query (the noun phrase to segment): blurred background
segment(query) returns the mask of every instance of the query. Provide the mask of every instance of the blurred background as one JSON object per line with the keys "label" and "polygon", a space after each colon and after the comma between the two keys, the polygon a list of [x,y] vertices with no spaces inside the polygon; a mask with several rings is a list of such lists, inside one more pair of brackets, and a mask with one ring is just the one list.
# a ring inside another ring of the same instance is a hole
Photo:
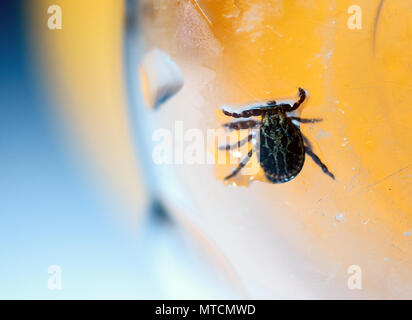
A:
{"label": "blurred background", "polygon": [[[351,1],[181,0],[7,0],[0,3],[0,288],[0,299],[41,299],[292,298],[412,298],[412,223],[411,182],[412,166],[411,131],[412,1],[359,0],[355,9]],[[191,165],[154,166],[152,159],[152,133],[161,128],[174,132],[176,121],[181,121],[185,128],[210,129],[228,120],[217,111],[222,104],[237,104],[295,97],[299,85],[310,94],[302,109],[303,118],[324,118],[323,122],[302,127],[317,152],[337,178],[333,181],[308,159],[298,178],[278,186],[261,180],[247,186],[224,185],[221,180],[231,166]],[[362,269],[362,288],[354,290],[348,285],[352,265]],[[54,276],[52,265],[60,270],[61,287],[53,290]],[[61,29],[56,14],[56,4],[61,10]]]}
{"label": "blurred background", "polygon": [[[123,1],[57,1],[65,10],[63,23],[67,31],[48,29],[48,7],[57,2],[49,1],[1,1],[0,114],[0,299],[116,299],[221,297],[224,293],[211,285],[210,278],[214,276],[201,262],[190,244],[179,232],[161,207],[153,203],[142,185],[129,131],[124,88],[122,47],[124,8]],[[48,268],[55,265],[61,267],[61,289],[50,290]]]}

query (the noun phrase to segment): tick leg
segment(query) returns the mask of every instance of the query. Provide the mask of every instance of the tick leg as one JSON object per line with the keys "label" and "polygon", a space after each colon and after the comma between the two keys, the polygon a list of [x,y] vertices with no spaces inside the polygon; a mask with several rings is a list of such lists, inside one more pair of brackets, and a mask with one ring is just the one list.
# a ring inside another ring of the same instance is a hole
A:
{"label": "tick leg", "polygon": [[260,116],[266,112],[266,109],[263,107],[258,107],[250,109],[249,109],[242,111],[239,112],[226,110],[227,109],[222,108],[222,112],[226,115],[235,118],[248,118],[254,116]]}
{"label": "tick leg", "polygon": [[257,127],[260,123],[259,121],[253,120],[240,120],[242,121],[237,121],[224,124],[222,126],[230,130],[237,130],[248,129]]}
{"label": "tick leg", "polygon": [[297,122],[304,123],[314,123],[323,121],[323,119],[319,118],[315,118],[309,119],[303,118],[292,116],[290,117],[289,118],[289,119],[299,121]]}
{"label": "tick leg", "polygon": [[248,109],[241,111],[230,111],[226,109],[223,106],[221,109],[224,114],[231,117],[236,118],[248,118],[254,116],[261,116],[266,113],[272,111],[276,108],[283,107],[288,108],[292,107],[288,104],[278,104],[277,105],[275,101],[271,101],[264,105],[258,106]]}
{"label": "tick leg", "polygon": [[297,101],[292,105],[283,103],[281,104],[277,104],[276,101],[269,101],[264,105],[257,106],[251,107],[242,111],[234,111],[228,110],[223,107],[221,109],[224,114],[231,117],[236,118],[248,118],[254,116],[261,116],[266,113],[272,111],[276,108],[283,107],[287,113],[288,112],[296,110],[305,99],[306,95],[305,89],[299,88],[299,97]]}
{"label": "tick leg", "polygon": [[224,178],[225,181],[233,177],[239,173],[241,169],[245,167],[250,160],[253,154],[253,149],[251,149],[248,153],[242,160],[239,164],[237,168],[232,171],[232,173]]}
{"label": "tick leg", "polygon": [[312,149],[312,145],[308,138],[301,132],[301,133],[303,140],[305,146],[308,146],[309,149]]}
{"label": "tick leg", "polygon": [[335,178],[334,174],[330,172],[325,164],[323,164],[319,157],[315,154],[309,146],[305,146],[305,151],[313,160],[322,170],[322,171],[333,179],[335,179]]}
{"label": "tick leg", "polygon": [[304,89],[300,88],[299,89],[299,98],[293,105],[289,105],[289,108],[286,109],[286,112],[290,112],[295,110],[302,104],[306,97],[306,93]]}
{"label": "tick leg", "polygon": [[218,150],[229,150],[237,148],[239,148],[246,143],[251,141],[255,135],[252,133],[246,137],[241,140],[240,140],[236,143],[231,145],[229,144],[221,146],[219,146]]}

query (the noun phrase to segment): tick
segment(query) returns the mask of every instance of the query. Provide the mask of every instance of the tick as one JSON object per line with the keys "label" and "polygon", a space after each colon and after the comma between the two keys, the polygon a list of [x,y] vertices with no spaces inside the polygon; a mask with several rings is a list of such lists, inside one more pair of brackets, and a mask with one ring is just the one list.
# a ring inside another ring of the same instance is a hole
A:
{"label": "tick", "polygon": [[324,173],[333,179],[335,179],[334,175],[313,151],[311,144],[307,138],[301,132],[299,126],[295,125],[292,120],[302,123],[313,123],[321,121],[323,119],[304,119],[286,114],[295,110],[302,104],[306,97],[306,91],[299,87],[299,96],[296,102],[292,104],[286,103],[278,103],[275,101],[269,101],[263,104],[253,106],[238,112],[230,111],[226,108],[222,108],[223,113],[227,116],[235,118],[243,118],[260,117],[260,120],[252,119],[234,121],[223,125],[227,130],[257,129],[252,131],[246,138],[233,145],[226,145],[218,148],[222,150],[230,150],[253,141],[258,129],[259,137],[259,144],[253,144],[247,155],[241,160],[237,168],[232,171],[224,180],[230,179],[237,175],[247,164],[255,151],[258,157],[259,163],[264,172],[267,179],[273,183],[283,183],[291,180],[297,176],[302,169],[305,159],[305,154],[311,157],[316,164],[321,168]]}

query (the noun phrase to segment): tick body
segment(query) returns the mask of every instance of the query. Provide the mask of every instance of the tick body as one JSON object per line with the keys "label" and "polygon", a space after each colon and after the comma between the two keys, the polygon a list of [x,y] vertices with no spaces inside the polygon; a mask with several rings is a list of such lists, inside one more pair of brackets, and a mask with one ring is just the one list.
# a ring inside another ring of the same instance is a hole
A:
{"label": "tick body", "polygon": [[259,132],[260,138],[258,158],[261,166],[268,180],[274,183],[279,183],[286,182],[294,178],[301,170],[303,166],[305,158],[305,152],[303,139],[300,131],[291,121],[282,110],[277,110],[276,114],[268,115],[266,114],[262,116],[262,123]]}
{"label": "tick body", "polygon": [[[290,116],[286,113],[296,110],[306,98],[306,94],[304,90],[299,87],[299,98],[294,104],[278,103],[271,101],[263,105],[255,106],[239,112],[234,112],[223,109],[222,110],[225,115],[235,118],[240,118],[261,117],[260,120],[240,120],[225,124],[224,127],[231,130],[252,129],[258,129],[259,139],[259,143],[250,149],[248,153],[235,170],[224,179],[227,180],[236,176],[249,161],[255,151],[256,151],[260,165],[264,172],[267,179],[273,183],[283,183],[291,180],[299,174],[304,164],[305,158],[305,154],[309,155],[322,170],[327,175],[334,179],[334,175],[329,171],[327,167],[312,150],[310,143],[301,132],[299,128],[291,121],[294,120],[303,123],[312,123],[320,121],[322,119],[306,119]],[[255,135],[252,132],[247,138],[234,145],[228,145],[220,147],[220,149],[230,150],[243,144],[252,141]]]}

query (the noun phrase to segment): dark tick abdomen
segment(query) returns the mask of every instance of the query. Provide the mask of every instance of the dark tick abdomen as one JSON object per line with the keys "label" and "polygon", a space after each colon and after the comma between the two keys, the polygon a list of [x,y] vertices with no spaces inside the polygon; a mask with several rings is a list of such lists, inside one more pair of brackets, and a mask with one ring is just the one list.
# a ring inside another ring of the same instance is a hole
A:
{"label": "dark tick abdomen", "polygon": [[267,179],[274,183],[281,183],[286,182],[296,177],[301,170],[303,166],[305,158],[305,151],[302,136],[299,129],[288,119],[284,113],[280,112],[278,114],[262,116],[262,125],[260,129],[260,139],[259,158],[260,164],[266,175]]}

